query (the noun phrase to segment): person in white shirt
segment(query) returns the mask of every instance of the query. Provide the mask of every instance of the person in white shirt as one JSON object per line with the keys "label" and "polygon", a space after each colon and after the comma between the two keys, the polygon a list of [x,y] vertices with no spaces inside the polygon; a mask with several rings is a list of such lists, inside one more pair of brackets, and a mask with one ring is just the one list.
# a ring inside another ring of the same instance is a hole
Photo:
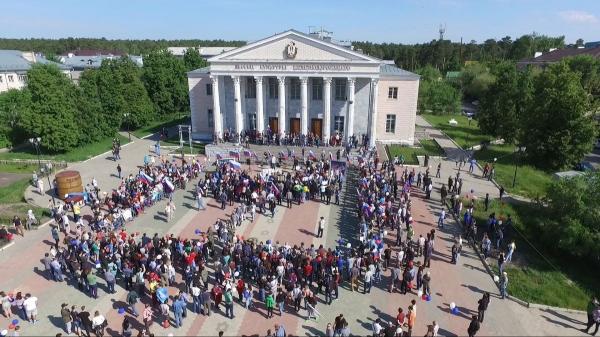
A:
{"label": "person in white shirt", "polygon": [[37,313],[38,315],[37,308],[37,301],[38,301],[37,297],[33,297],[29,293],[25,295],[25,299],[23,302],[23,306],[26,312],[26,319],[33,323],[37,322]]}
{"label": "person in white shirt", "polygon": [[92,320],[92,327],[98,337],[102,337],[104,334],[105,324],[106,320],[104,316],[102,315],[97,311],[95,311],[94,317]]}
{"label": "person in white shirt", "polygon": [[320,217],[320,219],[318,223],[318,228],[317,237],[320,238],[323,236],[324,229],[325,225],[325,222],[324,217]]}

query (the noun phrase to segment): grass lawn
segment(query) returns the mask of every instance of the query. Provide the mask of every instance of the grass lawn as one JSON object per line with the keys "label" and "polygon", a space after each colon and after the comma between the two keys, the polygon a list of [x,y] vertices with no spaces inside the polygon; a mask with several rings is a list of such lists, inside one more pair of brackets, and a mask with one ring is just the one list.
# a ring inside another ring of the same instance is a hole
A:
{"label": "grass lawn", "polygon": [[[113,137],[108,137],[98,142],[84,145],[73,149],[64,153],[62,153],[51,155],[44,154],[43,149],[42,152],[41,159],[45,159],[59,161],[75,162],[82,161],[111,150]],[[3,153],[0,153],[0,159],[30,159],[37,160],[38,158],[34,148],[31,146],[26,146],[17,150]],[[119,134],[116,134],[121,141],[121,145],[128,143],[127,137],[124,137]]]}
{"label": "grass lawn", "polygon": [[484,150],[475,151],[475,157],[483,167],[486,161],[492,163],[494,158],[498,158],[495,166],[496,176],[496,181],[503,186],[510,193],[525,196],[531,198],[541,197],[545,195],[548,187],[552,180],[552,175],[549,173],[536,168],[530,165],[518,165],[517,172],[516,184],[514,188],[512,186],[515,168],[515,161],[518,161],[518,155],[514,153],[514,145],[506,144],[508,145],[493,145]]}
{"label": "grass lawn", "polygon": [[24,199],[24,192],[30,183],[29,177],[15,182],[5,187],[0,188],[0,224],[11,225],[14,215],[19,215],[23,220],[25,217],[28,209],[32,209],[38,220],[42,223],[49,219],[49,211],[41,208],[29,205]]}
{"label": "grass lawn", "polygon": [[[464,149],[468,148],[475,145],[479,145],[483,141],[489,141],[492,137],[486,135],[481,132],[475,119],[472,120],[470,126],[467,116],[457,114],[455,115],[444,115],[422,114],[421,116],[433,126],[442,131],[451,138]],[[453,117],[458,123],[458,125],[453,126],[448,123]]]}
{"label": "grass lawn", "polygon": [[[513,220],[514,230],[506,232],[504,247],[510,242],[511,238],[515,240],[516,248],[513,258],[513,262],[505,265],[505,270],[508,274],[509,280],[508,293],[528,302],[581,310],[585,310],[590,297],[594,292],[598,290],[597,286],[600,282],[600,275],[589,271],[591,267],[565,257],[537,240],[536,232],[538,227],[534,223],[545,221],[544,208],[533,204],[502,204],[495,200],[491,202],[490,208],[486,213],[482,202],[477,202],[475,215],[479,228],[480,236],[485,231],[486,221],[490,213],[495,212],[497,217],[506,218],[509,213]],[[496,274],[498,274],[497,261],[491,257],[487,259]],[[536,251],[528,242],[535,244]]]}
{"label": "grass lawn", "polygon": [[26,174],[30,174],[34,171],[37,171],[40,167],[36,164],[32,165],[19,163],[9,163],[7,164],[0,164],[0,172],[7,173],[16,173],[20,174],[22,173]]}
{"label": "grass lawn", "polygon": [[189,124],[189,112],[178,114],[172,114],[162,118],[156,120],[151,122],[146,126],[140,128],[131,132],[135,137],[140,138],[153,134],[160,131],[164,127],[169,127],[180,124]]}
{"label": "grass lawn", "polygon": [[417,155],[422,156],[427,154],[431,156],[443,156],[444,152],[434,140],[421,140],[421,147],[413,147],[397,145],[391,145],[388,147],[391,158],[398,156],[403,155],[405,160],[405,164],[414,165],[418,165]]}

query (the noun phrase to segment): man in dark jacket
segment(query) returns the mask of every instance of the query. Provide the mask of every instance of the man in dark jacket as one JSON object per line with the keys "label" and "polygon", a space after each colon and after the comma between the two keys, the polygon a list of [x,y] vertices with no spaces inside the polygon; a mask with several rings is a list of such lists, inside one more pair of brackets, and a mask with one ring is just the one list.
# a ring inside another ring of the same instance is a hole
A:
{"label": "man in dark jacket", "polygon": [[480,328],[480,323],[477,316],[475,315],[473,315],[467,331],[469,337],[474,337]]}
{"label": "man in dark jacket", "polygon": [[487,310],[490,300],[490,294],[489,292],[485,292],[482,297],[478,302],[478,319],[480,323],[483,323],[485,311]]}

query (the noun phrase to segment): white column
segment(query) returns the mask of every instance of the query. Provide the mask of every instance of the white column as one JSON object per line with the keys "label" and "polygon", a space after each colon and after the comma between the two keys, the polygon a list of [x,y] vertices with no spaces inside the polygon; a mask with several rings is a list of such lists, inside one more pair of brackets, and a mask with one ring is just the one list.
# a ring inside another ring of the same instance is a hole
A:
{"label": "white column", "polygon": [[301,87],[301,133],[305,135],[309,134],[308,127],[308,98],[307,87],[308,77],[300,77]]}
{"label": "white column", "polygon": [[264,122],[263,99],[263,76],[255,76],[256,86],[256,100],[257,122],[257,131],[263,134],[264,130]]}
{"label": "white column", "polygon": [[378,79],[372,77],[371,82],[372,88],[371,111],[370,140],[369,138],[370,147],[374,147],[377,133],[377,128],[378,116],[377,112],[378,90]]}
{"label": "white column", "polygon": [[211,75],[212,83],[213,109],[214,129],[215,134],[216,132],[217,138],[221,138],[223,136],[222,119],[220,107],[219,90],[219,83],[218,76],[214,75],[212,77]]}
{"label": "white column", "polygon": [[331,125],[331,116],[330,118],[331,110],[331,88],[332,78],[328,77],[323,77],[323,107],[324,125],[323,140],[324,144],[329,144],[330,139],[331,137],[330,132],[331,128],[330,123]]}
{"label": "white column", "polygon": [[236,131],[239,136],[243,129],[242,108],[241,99],[241,95],[240,76],[232,76],[234,83],[234,89],[235,97],[234,95],[235,107],[235,111]]}
{"label": "white column", "polygon": [[286,131],[286,95],[285,76],[278,77],[279,87],[278,98],[279,96],[279,133],[284,135]]}
{"label": "white column", "polygon": [[353,135],[354,129],[354,115],[355,85],[355,78],[348,78],[348,117],[346,135],[348,140]]}

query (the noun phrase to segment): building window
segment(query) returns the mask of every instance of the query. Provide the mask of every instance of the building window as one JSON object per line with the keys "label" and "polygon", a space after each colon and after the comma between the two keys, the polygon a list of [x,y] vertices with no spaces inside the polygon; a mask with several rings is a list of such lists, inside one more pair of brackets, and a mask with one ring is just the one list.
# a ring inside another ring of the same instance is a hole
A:
{"label": "building window", "polygon": [[388,92],[388,98],[391,99],[397,99],[398,97],[398,87],[389,87]]}
{"label": "building window", "polygon": [[14,82],[14,78],[13,75],[7,75],[8,81],[9,82]]}
{"label": "building window", "polygon": [[344,117],[342,116],[334,116],[334,130],[340,133],[341,134],[343,134],[344,130]]}
{"label": "building window", "polygon": [[27,75],[23,74],[22,75],[18,75],[18,80],[21,82],[26,82],[27,78]]}
{"label": "building window", "polygon": [[301,95],[300,92],[301,91],[300,87],[300,83],[299,79],[293,78],[290,81],[290,100],[299,100]]}
{"label": "building window", "polygon": [[277,79],[273,78],[269,78],[268,85],[269,83],[269,97],[272,99],[278,99],[278,84]]}
{"label": "building window", "polygon": [[206,86],[206,95],[208,96],[212,96],[213,86],[212,88],[212,83],[207,83]]}
{"label": "building window", "polygon": [[3,80],[4,76],[0,75],[0,83],[3,83]]}
{"label": "building window", "polygon": [[335,79],[335,100],[341,101],[345,101],[347,98],[347,94],[346,83],[347,83],[346,79]]}
{"label": "building window", "polygon": [[256,98],[256,84],[255,79],[251,77],[247,77],[246,84],[245,98]]}
{"label": "building window", "polygon": [[248,114],[248,121],[249,125],[248,126],[250,130],[256,130],[257,128],[257,119],[256,114]]}
{"label": "building window", "polygon": [[213,109],[208,109],[207,115],[208,117],[208,123],[209,127],[214,127],[214,118]]}
{"label": "building window", "polygon": [[312,79],[312,100],[322,100],[323,88],[323,83],[322,79]]}
{"label": "building window", "polygon": [[394,115],[388,114],[386,117],[386,133],[395,133],[396,119],[396,115]]}

